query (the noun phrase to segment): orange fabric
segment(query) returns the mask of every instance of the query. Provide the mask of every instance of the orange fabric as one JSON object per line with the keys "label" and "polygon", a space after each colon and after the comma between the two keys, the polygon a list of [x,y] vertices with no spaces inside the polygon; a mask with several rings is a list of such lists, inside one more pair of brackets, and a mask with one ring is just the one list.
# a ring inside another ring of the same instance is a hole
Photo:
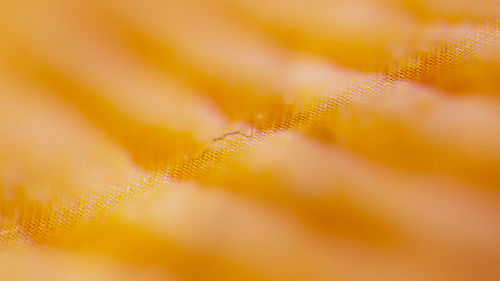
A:
{"label": "orange fabric", "polygon": [[500,99],[500,42],[499,5],[493,1],[455,1],[323,0],[305,1],[194,0],[102,1],[23,0],[2,2],[0,36],[0,98],[0,280],[15,280],[277,280],[500,280]]}

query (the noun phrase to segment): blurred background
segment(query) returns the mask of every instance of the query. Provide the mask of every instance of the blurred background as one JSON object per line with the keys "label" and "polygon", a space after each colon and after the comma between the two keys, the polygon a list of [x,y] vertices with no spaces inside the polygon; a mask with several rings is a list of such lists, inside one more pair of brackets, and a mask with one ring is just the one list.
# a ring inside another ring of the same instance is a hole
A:
{"label": "blurred background", "polygon": [[462,280],[500,280],[500,3],[495,0],[149,0],[28,0],[12,1],[0,0],[0,280],[199,280],[203,281]]}

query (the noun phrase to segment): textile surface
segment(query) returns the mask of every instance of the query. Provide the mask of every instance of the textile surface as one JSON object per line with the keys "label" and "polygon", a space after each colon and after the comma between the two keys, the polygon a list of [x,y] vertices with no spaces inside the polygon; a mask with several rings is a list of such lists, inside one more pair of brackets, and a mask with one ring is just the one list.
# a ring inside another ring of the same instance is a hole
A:
{"label": "textile surface", "polygon": [[284,280],[500,280],[500,2],[492,0],[354,0],[70,0],[0,1],[0,280]]}

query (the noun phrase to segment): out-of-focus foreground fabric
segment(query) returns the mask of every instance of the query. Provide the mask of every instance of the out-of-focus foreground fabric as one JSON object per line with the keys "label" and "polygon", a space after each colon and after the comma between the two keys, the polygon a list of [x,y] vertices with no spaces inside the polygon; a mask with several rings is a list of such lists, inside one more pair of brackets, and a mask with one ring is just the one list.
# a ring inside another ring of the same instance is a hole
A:
{"label": "out-of-focus foreground fabric", "polygon": [[496,0],[284,0],[1,0],[0,5],[0,280],[40,281],[107,280],[300,281],[367,280],[500,280],[500,3]]}

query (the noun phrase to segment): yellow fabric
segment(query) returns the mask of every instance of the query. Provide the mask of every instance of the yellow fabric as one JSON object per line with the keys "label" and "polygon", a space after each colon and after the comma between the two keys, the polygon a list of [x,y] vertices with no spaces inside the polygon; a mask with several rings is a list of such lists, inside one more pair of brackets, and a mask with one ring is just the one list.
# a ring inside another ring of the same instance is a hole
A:
{"label": "yellow fabric", "polygon": [[453,280],[500,280],[500,103],[500,6],[497,1],[287,0],[110,0],[100,1],[25,0],[1,2],[0,17],[0,280]]}

